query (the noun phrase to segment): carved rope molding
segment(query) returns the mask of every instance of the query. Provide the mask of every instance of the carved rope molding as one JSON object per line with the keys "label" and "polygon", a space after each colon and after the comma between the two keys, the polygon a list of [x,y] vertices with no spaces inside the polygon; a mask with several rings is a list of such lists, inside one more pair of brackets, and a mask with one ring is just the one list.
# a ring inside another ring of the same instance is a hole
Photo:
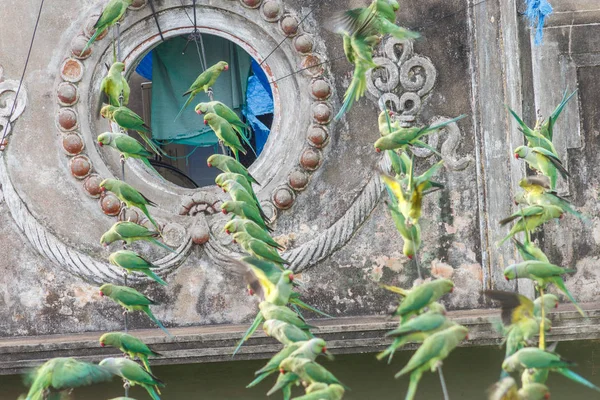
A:
{"label": "carved rope molding", "polygon": [[[21,88],[12,117],[10,114],[15,101],[16,93],[20,82],[16,80],[4,80],[3,73],[4,71],[2,66],[0,66],[0,98],[7,93],[13,93],[6,98],[3,107],[0,107],[0,141],[6,132],[6,137],[8,137],[12,130],[12,123],[24,112],[27,102],[27,93],[23,84]],[[0,147],[5,144],[0,143]],[[1,151],[4,148],[0,148]]]}

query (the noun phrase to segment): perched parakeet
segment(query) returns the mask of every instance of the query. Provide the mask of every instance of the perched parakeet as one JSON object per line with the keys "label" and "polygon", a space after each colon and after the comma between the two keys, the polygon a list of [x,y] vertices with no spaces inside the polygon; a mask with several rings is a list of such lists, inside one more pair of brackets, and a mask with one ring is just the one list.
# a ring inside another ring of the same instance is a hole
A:
{"label": "perched parakeet", "polygon": [[160,284],[166,286],[166,282],[152,271],[153,268],[159,268],[155,265],[146,260],[135,252],[127,250],[121,250],[111,254],[109,257],[109,262],[114,265],[122,268],[128,272],[136,271],[144,274]]}
{"label": "perched parakeet", "polygon": [[134,289],[124,286],[119,286],[111,284],[105,284],[100,287],[100,296],[107,296],[112,300],[120,305],[128,311],[142,311],[170,337],[172,336],[158,319],[153,314],[149,307],[151,305],[157,305],[158,303],[148,298]]}
{"label": "perched parakeet", "polygon": [[548,370],[559,373],[564,376],[593,390],[600,391],[598,387],[568,368],[575,365],[575,364],[562,358],[557,354],[532,347],[527,347],[520,350],[510,357],[504,360],[502,367],[505,371],[509,372],[520,371],[525,369],[529,370],[533,369],[538,370]]}
{"label": "perched parakeet", "polygon": [[527,126],[522,120],[512,109],[508,108],[509,112],[515,119],[519,125],[519,129],[525,136],[528,142],[527,146],[532,148],[536,147],[545,149],[553,154],[558,158],[558,154],[553,144],[551,137],[546,137],[542,132],[537,129],[532,129]]}
{"label": "perched parakeet", "polygon": [[399,122],[390,118],[394,115],[390,110],[385,109],[379,114],[378,119],[378,126],[380,134],[382,137],[387,135],[394,131],[401,129]]}
{"label": "perched parakeet", "polygon": [[422,310],[438,300],[444,295],[453,291],[454,287],[454,283],[450,280],[446,279],[438,279],[432,281],[426,282],[417,286],[410,290],[407,290],[396,287],[383,285],[383,287],[388,290],[398,294],[404,298],[394,313],[395,316],[400,316],[403,324],[411,317],[421,312]]}
{"label": "perched parakeet", "polygon": [[381,176],[389,193],[391,193],[394,205],[397,205],[398,211],[404,216],[406,220],[412,224],[417,223],[422,213],[422,204],[424,196],[444,187],[441,184],[431,181],[431,178],[444,164],[443,160],[434,165],[424,173],[416,178],[413,174],[414,170],[412,161],[410,164],[407,178],[400,180],[382,173]]}
{"label": "perched parakeet", "polygon": [[298,375],[294,373],[290,372],[285,372],[279,374],[275,385],[267,393],[267,397],[279,390],[282,390],[284,400],[291,400],[291,389],[294,384],[298,384],[299,379],[300,379]]}
{"label": "perched parakeet", "polygon": [[124,358],[106,358],[98,364],[109,370],[114,374],[119,376],[126,380],[133,386],[138,385],[144,388],[152,398],[154,400],[160,400],[159,393],[157,390],[158,387],[163,387],[166,385],[156,377],[142,368],[139,364],[134,361]]}
{"label": "perched parakeet", "polygon": [[[101,81],[101,89],[108,97],[110,105],[117,107],[127,105],[129,101],[130,92],[130,88],[127,81],[123,75],[122,75],[125,69],[125,64],[121,62],[115,62],[110,68],[106,77]],[[122,104],[120,99],[123,96]]]}
{"label": "perched parakeet", "polygon": [[226,120],[240,136],[248,146],[254,151],[249,140],[249,135],[250,129],[248,125],[244,123],[234,111],[220,101],[210,101],[212,102],[200,103],[196,106],[195,110],[198,115],[213,113]]}
{"label": "perched parakeet", "polygon": [[110,0],[104,8],[97,21],[95,22],[94,27],[95,31],[84,47],[80,54],[84,54],[85,52],[105,30],[117,23],[121,20],[130,5],[132,4],[133,0]]}
{"label": "perched parakeet", "polygon": [[525,236],[525,241],[522,243],[514,237],[512,239],[519,253],[524,261],[530,261],[535,260],[544,262],[549,263],[547,256],[545,254],[535,243],[531,242],[528,231]]}
{"label": "perched parakeet", "polygon": [[[338,384],[333,384],[329,385],[326,385],[326,387],[318,390],[307,390],[307,394],[294,398],[294,400],[341,400],[345,392],[344,387]],[[316,384],[312,384],[309,388],[314,386]]]}
{"label": "perched parakeet", "polygon": [[388,364],[391,363],[394,354],[396,350],[408,343],[422,343],[426,338],[435,333],[455,325],[455,323],[445,317],[445,309],[440,303],[432,303],[429,307],[429,311],[419,315],[409,320],[402,324],[397,328],[387,333],[386,336],[394,337],[393,343],[385,350],[375,357],[380,360],[388,356]]}
{"label": "perched parakeet", "polygon": [[125,182],[115,179],[104,179],[99,186],[103,192],[107,190],[113,193],[129,207],[136,207],[142,211],[153,225],[159,230],[159,226],[151,216],[147,208],[147,204],[155,207],[158,206],[130,185]]}
{"label": "perched parakeet", "polygon": [[428,337],[414,354],[404,368],[395,375],[396,379],[411,372],[408,392],[404,400],[413,400],[422,374],[428,370],[434,371],[438,369],[443,361],[464,339],[468,338],[468,329],[459,325],[457,325],[436,333]]}
{"label": "perched parakeet", "polygon": [[275,305],[267,301],[262,301],[259,305],[260,312],[265,320],[273,319],[288,323],[297,327],[303,330],[307,330],[315,328],[315,327],[308,324],[296,313],[287,307]]}
{"label": "perched parakeet", "polygon": [[382,137],[375,142],[374,146],[377,152],[381,152],[383,150],[394,150],[401,149],[403,150],[410,146],[425,148],[437,153],[437,151],[420,139],[424,136],[441,129],[466,117],[466,115],[462,115],[455,118],[432,126],[404,128],[401,127]]}
{"label": "perched parakeet", "polygon": [[106,105],[101,108],[101,116],[115,123],[120,127],[126,130],[131,130],[136,131],[148,146],[157,154],[167,154],[162,150],[151,140],[152,135],[150,127],[146,125],[143,119],[137,114],[125,106],[117,107],[110,105]]}
{"label": "perched parakeet", "polygon": [[263,325],[263,329],[266,334],[274,338],[284,345],[289,345],[295,342],[310,340],[313,336],[309,333],[295,326],[282,321],[274,320],[266,320]]}
{"label": "perched parakeet", "polygon": [[518,388],[515,380],[511,376],[506,376],[499,381],[492,385],[487,391],[488,395],[488,400],[520,400],[518,393]]}
{"label": "perched parakeet", "polygon": [[388,207],[391,213],[395,225],[404,240],[403,249],[403,254],[407,257],[412,260],[417,252],[421,245],[421,229],[418,223],[407,224],[405,216],[397,209],[399,208],[388,203]]}
{"label": "perched parakeet", "polygon": [[564,274],[576,272],[574,269],[566,269],[552,264],[539,261],[526,261],[521,263],[508,266],[504,271],[504,275],[507,280],[526,278],[534,281],[538,287],[545,289],[548,284],[554,284],[575,306],[581,315],[585,317],[586,315],[567,288],[562,277]]}
{"label": "perched parakeet", "polygon": [[559,207],[568,212],[580,218],[584,217],[574,209],[569,201],[559,196],[555,191],[551,190],[549,178],[540,174],[536,176],[531,176],[523,179],[518,183],[524,190],[522,193],[516,196],[515,201],[520,204],[535,205],[551,205]]}
{"label": "perched parakeet", "polygon": [[281,250],[284,248],[278,243],[262,228],[253,221],[237,218],[230,221],[225,225],[224,229],[227,234],[234,234],[240,232],[244,232],[252,237],[265,243],[274,248]]}
{"label": "perched parakeet", "polygon": [[214,167],[224,172],[236,173],[244,176],[250,183],[254,183],[260,186],[260,184],[248,171],[243,165],[233,158],[225,155],[216,154],[211,156],[207,159],[207,163],[208,167]]}
{"label": "perched parakeet", "polygon": [[294,358],[288,357],[280,363],[280,371],[285,372],[292,372],[298,376],[302,381],[308,384],[315,383],[337,384],[346,387],[333,374],[323,367],[315,362],[304,358]]}
{"label": "perched parakeet", "polygon": [[183,95],[182,97],[189,96],[175,119],[176,121],[181,114],[197,95],[203,91],[207,94],[223,71],[227,71],[229,68],[228,63],[224,61],[221,61],[216,64],[208,68],[200,74],[187,91]]}
{"label": "perched parakeet", "polygon": [[239,244],[246,251],[251,255],[260,258],[280,264],[290,264],[287,260],[283,259],[275,249],[266,243],[254,238],[246,232],[238,232],[233,235],[234,241]]}
{"label": "perched parakeet", "polygon": [[501,226],[518,219],[509,232],[498,244],[499,246],[519,232],[526,231],[531,232],[546,222],[556,218],[560,218],[564,212],[562,208],[550,205],[538,205],[536,206],[529,206],[519,210],[510,216],[500,221]]}
{"label": "perched parakeet", "polygon": [[135,139],[126,134],[106,132],[98,136],[97,141],[100,147],[106,145],[112,147],[119,151],[123,159],[132,158],[140,159],[145,165],[153,171],[158,174],[154,168],[150,163],[148,159],[154,155],[149,151],[140,143]]}
{"label": "perched parakeet", "polygon": [[519,400],[545,400],[550,399],[550,392],[548,387],[542,384],[536,383],[532,383],[524,386],[518,391]]}
{"label": "perched parakeet", "polygon": [[272,230],[266,223],[261,216],[259,211],[252,204],[248,204],[244,202],[233,201],[230,201],[222,203],[221,208],[224,214],[232,213],[241,218],[247,219],[253,221],[262,228],[267,230],[271,232]]}
{"label": "perched parakeet", "polygon": [[224,181],[221,187],[225,192],[229,193],[233,201],[238,201],[243,202],[247,204],[255,206],[263,220],[269,221],[266,215],[263,211],[258,201],[255,196],[250,192],[241,184],[236,181],[232,180]]}
{"label": "perched parakeet", "polygon": [[204,125],[208,124],[222,143],[226,146],[230,148],[234,155],[236,160],[239,160],[239,154],[240,152],[245,155],[247,153],[240,140],[237,133],[234,129],[232,125],[223,118],[216,114],[210,113],[204,116]]}
{"label": "perched parakeet", "polygon": [[148,241],[171,252],[176,252],[171,248],[155,238],[160,236],[160,232],[151,231],[141,225],[127,221],[119,221],[112,226],[107,232],[102,235],[100,242],[105,247],[116,241],[122,241],[127,244],[130,244],[138,240]]}
{"label": "perched parakeet", "polygon": [[531,148],[526,146],[521,146],[514,150],[515,159],[524,159],[531,168],[537,171],[539,171],[550,179],[552,189],[556,189],[557,175],[557,170],[565,180],[570,175],[558,157],[550,151],[540,147],[535,147]]}
{"label": "perched parakeet", "polygon": [[45,400],[45,395],[47,390],[58,391],[68,390],[79,387],[109,381],[113,378],[113,374],[108,370],[100,366],[85,362],[79,361],[73,358],[53,358],[31,371],[30,374],[31,386],[27,395],[26,400]]}
{"label": "perched parakeet", "polygon": [[147,371],[151,373],[148,357],[159,357],[162,355],[154,351],[138,338],[129,334],[120,332],[111,332],[102,335],[99,340],[101,347],[109,346],[117,348],[132,359],[138,358],[143,364]]}

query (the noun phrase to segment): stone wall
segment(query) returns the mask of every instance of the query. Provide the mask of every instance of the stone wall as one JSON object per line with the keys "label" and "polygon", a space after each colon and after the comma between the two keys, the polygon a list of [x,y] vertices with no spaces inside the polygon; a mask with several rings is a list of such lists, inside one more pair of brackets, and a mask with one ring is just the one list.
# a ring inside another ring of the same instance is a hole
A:
{"label": "stone wall", "polygon": [[[598,133],[598,102],[596,77],[600,71],[600,44],[597,40],[600,15],[591,0],[574,0],[556,5],[556,13],[549,19],[544,45],[533,50],[519,0],[490,0],[480,3],[432,0],[401,3],[400,23],[421,32],[424,38],[411,43],[383,42],[376,62],[386,67],[370,75],[369,92],[340,123],[331,121],[348,85],[351,66],[344,60],[341,39],[329,31],[333,11],[368,3],[356,0],[269,1],[247,0],[198,0],[198,23],[202,30],[236,41],[261,62],[283,40],[283,44],[264,62],[277,102],[274,128],[265,151],[250,170],[263,184],[257,196],[275,218],[275,238],[288,247],[284,253],[304,283],[302,290],[310,303],[335,316],[383,315],[394,298],[378,287],[381,282],[409,287],[416,278],[416,264],[402,255],[402,243],[385,208],[377,168],[383,159],[371,146],[378,136],[376,121],[381,98],[391,102],[407,123],[427,124],[464,113],[469,116],[428,141],[442,154],[446,166],[437,178],[447,189],[427,197],[422,221],[424,246],[419,259],[427,276],[452,277],[458,287],[446,303],[453,309],[474,309],[487,307],[478,291],[487,288],[515,288],[504,281],[501,270],[517,258],[512,245],[495,246],[508,230],[496,223],[513,211],[512,195],[526,167],[512,157],[512,150],[524,141],[504,108],[505,103],[532,122],[538,108],[548,116],[566,89],[581,89],[560,120],[557,147],[573,176],[559,188],[590,217],[587,224],[569,216],[559,227],[550,223],[540,238],[556,263],[578,269],[567,284],[582,301],[594,302],[599,280],[594,263],[600,257],[595,245],[600,242],[595,143]],[[103,2],[61,0],[45,7],[24,84],[25,109],[13,123],[8,145],[0,155],[0,240],[3,256],[0,260],[0,337],[59,334],[120,328],[120,309],[96,294],[99,283],[122,280],[120,273],[106,262],[109,252],[99,245],[99,237],[116,221],[119,205],[110,197],[98,198],[97,185],[102,177],[121,176],[118,157],[95,144],[95,136],[110,127],[97,116],[99,82],[112,55],[109,35],[80,57],[88,30]],[[168,326],[246,323],[256,313],[256,303],[247,296],[243,282],[228,270],[225,257],[239,250],[221,231],[226,218],[208,207],[227,198],[214,188],[190,191],[154,179],[137,161],[127,161],[125,179],[160,205],[150,210],[164,227],[166,242],[178,249],[174,255],[143,245],[132,246],[159,264],[169,287],[160,289],[137,276],[133,283],[146,294],[162,303],[155,313]],[[6,1],[0,3],[0,60],[7,83],[20,77],[36,15],[38,1]],[[160,40],[150,8],[137,0],[121,25],[121,53],[129,66]],[[157,0],[158,21],[166,38],[193,31],[184,11],[191,12],[191,1]],[[439,159],[429,152],[421,152],[416,160],[419,170],[425,170]],[[151,327],[143,317],[132,316],[133,328]],[[9,106],[0,102],[0,124]],[[527,294],[532,288],[523,282],[518,289]],[[312,66],[307,70],[286,78],[289,73]]]}

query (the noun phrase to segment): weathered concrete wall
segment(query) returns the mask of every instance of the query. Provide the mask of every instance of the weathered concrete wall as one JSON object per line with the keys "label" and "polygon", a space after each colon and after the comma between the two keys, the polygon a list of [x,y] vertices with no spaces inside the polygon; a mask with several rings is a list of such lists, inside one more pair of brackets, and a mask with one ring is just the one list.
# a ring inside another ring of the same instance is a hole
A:
{"label": "weathered concrete wall", "polygon": [[[572,11],[598,8],[585,0],[561,5],[546,31],[546,43],[533,52],[515,1],[490,0],[470,8],[461,0],[402,2],[401,23],[423,33],[423,39],[401,46],[383,45],[378,59],[386,68],[373,74],[369,92],[341,122],[332,123],[332,109],[338,110],[352,67],[344,60],[340,38],[328,31],[331,12],[367,1],[291,1],[256,9],[243,7],[240,0],[198,0],[200,29],[235,39],[260,61],[288,35],[298,29],[265,63],[278,102],[273,131],[265,151],[251,170],[263,184],[258,194],[267,209],[276,212],[275,237],[288,247],[284,255],[301,276],[308,301],[336,317],[383,314],[394,299],[377,286],[381,282],[409,287],[416,278],[416,265],[402,255],[402,243],[380,198],[383,190],[375,169],[381,160],[372,145],[378,136],[376,121],[379,98],[391,99],[406,118],[420,125],[466,113],[469,117],[443,131],[429,143],[441,152],[447,165],[437,178],[447,189],[427,197],[422,221],[424,245],[419,261],[427,276],[452,277],[458,286],[447,302],[454,309],[484,308],[480,289],[515,287],[504,282],[500,271],[516,258],[510,243],[498,250],[496,243],[507,231],[496,223],[512,211],[511,195],[525,168],[510,155],[523,140],[505,111],[504,103],[532,118],[537,107],[547,116],[567,87],[580,87],[579,99],[569,106],[562,131],[578,130],[580,146],[565,138],[557,147],[567,158],[573,176],[564,189],[591,219],[589,226],[571,218],[545,231],[544,242],[554,261],[579,269],[568,285],[585,301],[595,301],[598,224],[595,142],[598,132],[598,97],[594,78],[599,71],[597,34],[589,13],[564,23]],[[0,154],[0,178],[4,200],[0,200],[0,240],[3,256],[0,262],[0,336],[35,335],[120,328],[120,309],[96,294],[99,283],[121,280],[119,273],[105,262],[109,252],[98,244],[99,238],[117,219],[107,215],[119,207],[108,198],[91,198],[99,179],[120,174],[117,156],[96,146],[94,137],[109,126],[96,116],[98,82],[112,53],[108,37],[96,43],[87,57],[77,60],[83,26],[100,10],[101,1],[55,2],[44,10],[25,81],[27,106],[14,125],[7,149]],[[245,293],[244,284],[227,269],[223,256],[238,251],[221,232],[225,217],[195,209],[227,198],[212,187],[194,192],[161,183],[135,162],[127,161],[126,180],[160,205],[151,211],[164,226],[167,242],[178,249],[173,256],[143,245],[132,246],[157,262],[169,285],[165,290],[138,279],[135,286],[163,304],[154,308],[157,316],[169,326],[246,323],[257,308]],[[6,1],[0,3],[0,62],[9,81],[19,77],[31,35],[38,1]],[[155,45],[160,40],[148,6],[129,11],[121,27],[123,56],[129,66],[143,54],[139,44]],[[184,34],[192,29],[178,0],[156,1],[159,20],[166,35]],[[64,137],[85,143],[78,157],[64,155]],[[69,107],[57,103],[57,91],[64,96],[76,89],[80,99]],[[422,152],[416,162],[420,171],[437,162],[437,156]],[[317,61],[334,60],[317,69],[276,80]],[[152,326],[141,316],[131,318],[133,328]],[[211,236],[207,244],[193,244],[198,231]],[[330,91],[331,96],[313,90],[313,79]],[[308,143],[326,128],[328,141]],[[299,28],[296,23],[312,10]],[[408,93],[412,103],[400,99]]]}

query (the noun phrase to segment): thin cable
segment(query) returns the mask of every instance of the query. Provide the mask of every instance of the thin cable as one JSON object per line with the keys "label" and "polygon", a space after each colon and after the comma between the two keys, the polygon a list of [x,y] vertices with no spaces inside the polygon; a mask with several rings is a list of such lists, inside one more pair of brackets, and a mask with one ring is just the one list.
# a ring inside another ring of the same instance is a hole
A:
{"label": "thin cable", "polygon": [[165,41],[160,25],[158,19],[153,1],[155,0],[149,0],[149,2],[154,19],[161,38],[161,41]]}
{"label": "thin cable", "polygon": [[312,68],[313,68],[326,64],[339,60],[346,57],[347,56],[343,55],[330,60],[327,60],[318,64],[309,66],[310,67],[303,68],[273,81],[270,83],[275,83],[279,81],[292,76],[296,74]]}
{"label": "thin cable", "polygon": [[[263,64],[285,41],[291,37],[293,37],[291,35],[287,35],[266,57],[259,65],[260,66],[264,65]],[[313,10],[312,8],[301,20],[298,25],[300,27],[307,17],[312,14]]]}
{"label": "thin cable", "polygon": [[45,0],[41,0],[40,6],[35,25],[33,33],[25,63],[19,84],[16,93],[15,99],[11,108],[11,111],[8,117],[7,121],[2,138],[0,141],[0,145],[3,144],[8,133],[8,127],[11,123],[11,120],[14,114],[22,86],[32,50],[38,27],[41,16],[42,11]]}
{"label": "thin cable", "polygon": [[444,400],[450,400],[448,391],[444,377],[442,369],[442,368],[441,364],[437,369],[438,369],[439,376],[443,394],[444,398]]}

